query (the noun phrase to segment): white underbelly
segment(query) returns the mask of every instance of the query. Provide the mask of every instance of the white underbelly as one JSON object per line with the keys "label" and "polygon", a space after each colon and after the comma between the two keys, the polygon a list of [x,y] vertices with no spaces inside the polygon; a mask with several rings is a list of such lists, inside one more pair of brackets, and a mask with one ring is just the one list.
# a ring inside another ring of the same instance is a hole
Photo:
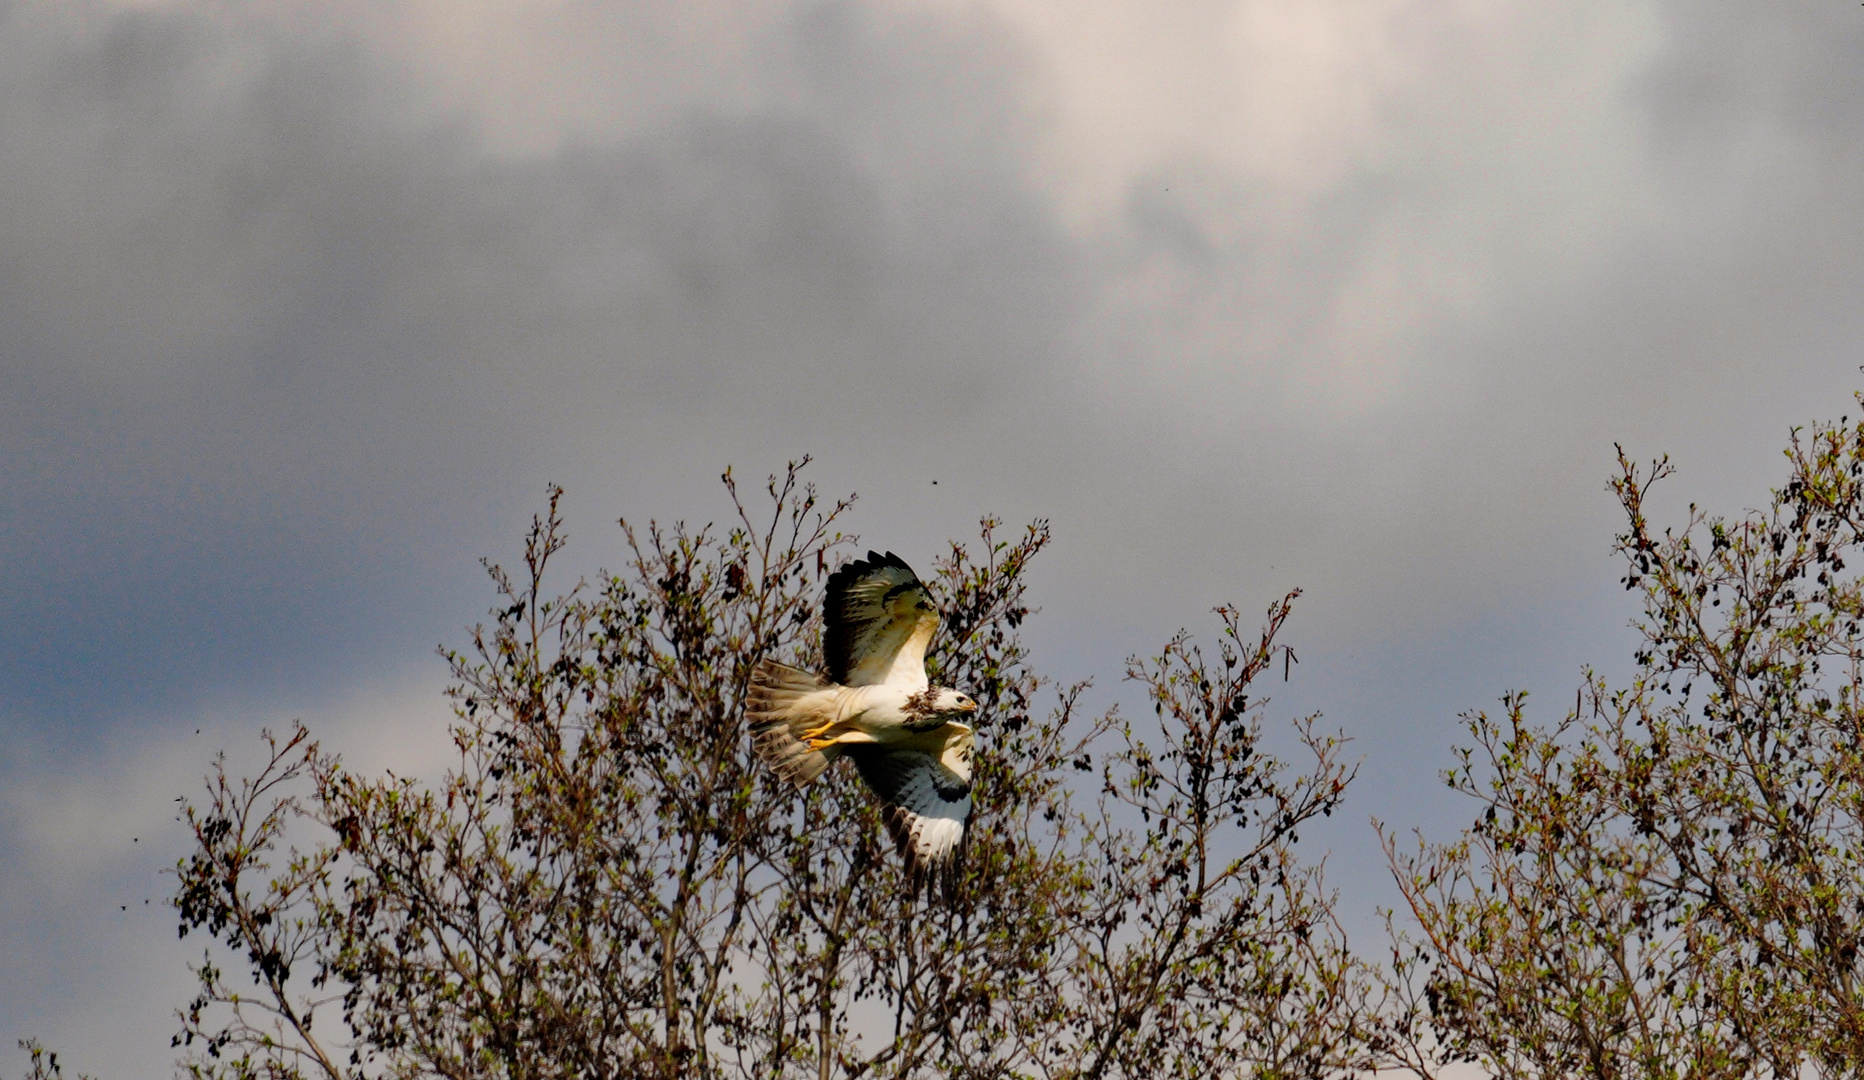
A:
{"label": "white underbelly", "polygon": [[882,684],[847,688],[847,697],[843,704],[843,720],[872,734],[880,741],[889,741],[888,736],[903,737],[912,734],[905,726],[911,717],[907,710],[911,692]]}

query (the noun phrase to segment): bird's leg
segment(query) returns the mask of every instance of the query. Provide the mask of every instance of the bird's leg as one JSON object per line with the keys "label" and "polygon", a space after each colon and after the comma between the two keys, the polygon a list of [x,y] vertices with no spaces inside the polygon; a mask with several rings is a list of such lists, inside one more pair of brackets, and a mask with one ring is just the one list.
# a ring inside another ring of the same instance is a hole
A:
{"label": "bird's leg", "polygon": [[799,738],[809,744],[812,750],[820,750],[836,742],[836,738],[826,734],[836,726],[837,721],[831,721],[810,730],[800,733]]}

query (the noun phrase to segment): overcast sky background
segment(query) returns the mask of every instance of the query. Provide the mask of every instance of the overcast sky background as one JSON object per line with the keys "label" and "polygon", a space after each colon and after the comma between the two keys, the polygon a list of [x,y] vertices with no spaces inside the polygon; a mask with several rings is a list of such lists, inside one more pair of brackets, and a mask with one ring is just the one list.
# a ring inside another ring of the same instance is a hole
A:
{"label": "overcast sky background", "polygon": [[983,513],[1052,518],[1058,541],[1035,572],[1037,663],[1115,690],[1120,661],[1230,599],[1253,611],[1295,584],[1308,590],[1286,637],[1302,659],[1275,712],[1318,709],[1353,736],[1366,764],[1344,820],[1321,838],[1356,932],[1391,895],[1367,817],[1447,836],[1466,815],[1435,779],[1459,733],[1455,714],[1527,687],[1552,720],[1586,664],[1625,670],[1632,612],[1610,555],[1612,443],[1679,463],[1664,503],[1736,511],[1765,501],[1789,426],[1853,411],[1864,340],[1864,10],[1848,0],[1174,0],[601,3],[341,2],[107,3],[0,0],[0,1018],[0,1041],[35,1034],[105,1080],[163,1077],[194,940],[177,944],[162,873],[184,850],[171,810],[219,747],[246,756],[260,727],[300,717],[359,764],[431,768],[444,711],[436,643],[458,643],[490,601],[477,558],[510,558],[549,481],[565,484],[576,570],[619,564],[616,518],[718,517],[722,467],[756,478],[807,452],[824,491],[861,493],[854,529],[921,566]]}

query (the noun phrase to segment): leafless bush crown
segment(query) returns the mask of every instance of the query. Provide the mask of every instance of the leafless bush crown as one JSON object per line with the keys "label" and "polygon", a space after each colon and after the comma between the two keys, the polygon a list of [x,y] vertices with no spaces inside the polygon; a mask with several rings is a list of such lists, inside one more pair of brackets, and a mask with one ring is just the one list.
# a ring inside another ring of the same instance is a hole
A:
{"label": "leafless bush crown", "polygon": [[552,595],[544,578],[566,541],[554,489],[515,573],[488,564],[499,604],[452,663],[457,761],[438,784],[351,772],[300,729],[270,741],[270,762],[245,781],[216,768],[204,800],[187,808],[197,847],[179,867],[181,924],[219,941],[198,968],[200,994],[182,1014],[185,1066],[198,1077],[990,1077],[1313,1076],[1366,1063],[1365,973],[1349,958],[1315,867],[1299,862],[1293,846],[1302,824],[1335,809],[1349,778],[1337,739],[1298,725],[1311,759],[1295,770],[1262,751],[1252,682],[1269,670],[1293,594],[1273,605],[1259,635],[1225,607],[1213,651],[1181,636],[1128,670],[1156,708],[1143,724],[1083,712],[1083,686],[1044,689],[1020,642],[1027,567],[1050,540],[1041,521],[1010,540],[987,518],[976,543],[953,543],[929,580],[945,616],[929,662],[937,681],[965,688],[983,707],[972,832],[955,895],[927,898],[909,890],[867,795],[845,769],[796,794],[753,763],[741,711],[751,669],[765,655],[813,667],[821,583],[852,539],[838,530],[850,502],[824,503],[792,466],[754,511],[725,474],[737,520],[727,529],[622,525],[633,556],[623,572]]}
{"label": "leafless bush crown", "polygon": [[[1081,686],[1044,687],[1019,641],[1027,567],[1049,540],[1041,522],[1009,541],[986,519],[977,543],[952,545],[929,582],[947,618],[930,660],[938,681],[964,687],[984,705],[971,844],[954,897],[926,899],[906,888],[867,796],[843,773],[796,795],[753,766],[739,718],[750,667],[764,655],[811,665],[819,584],[838,559],[845,502],[824,506],[791,468],[753,514],[726,475],[738,523],[728,530],[630,529],[627,571],[552,599],[541,583],[564,538],[554,493],[516,577],[491,567],[500,605],[454,664],[458,763],[438,786],[351,773],[299,730],[272,744],[271,762],[248,781],[212,775],[206,801],[188,810],[198,846],[180,868],[182,926],[214,936],[180,1040],[197,1075],[289,1077],[1315,1077],[1386,1067],[1430,1077],[1461,1061],[1506,1078],[1712,1078],[1864,1075],[1864,589],[1855,571],[1864,516],[1864,420],[1794,432],[1788,480],[1765,509],[1730,521],[1690,509],[1681,529],[1654,531],[1644,507],[1669,465],[1619,462],[1626,586],[1645,602],[1634,676],[1621,688],[1589,673],[1567,715],[1549,727],[1530,722],[1522,694],[1466,718],[1470,741],[1445,779],[1475,801],[1475,823],[1449,844],[1382,831],[1401,898],[1389,962],[1375,970],[1348,953],[1316,863],[1296,857],[1300,829],[1336,808],[1351,777],[1339,740],[1298,721],[1304,761],[1295,769],[1263,752],[1260,691],[1295,593],[1271,605],[1259,633],[1227,606],[1209,646],[1181,635],[1126,670],[1152,715],[1087,714]],[[294,822],[322,840],[284,850]]]}

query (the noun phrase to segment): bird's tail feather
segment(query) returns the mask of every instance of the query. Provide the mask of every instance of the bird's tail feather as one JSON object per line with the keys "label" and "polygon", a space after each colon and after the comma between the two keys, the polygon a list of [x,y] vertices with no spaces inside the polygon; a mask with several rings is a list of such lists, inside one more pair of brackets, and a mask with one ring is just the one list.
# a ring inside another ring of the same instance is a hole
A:
{"label": "bird's tail feather", "polygon": [[780,776],[801,788],[817,778],[839,752],[839,746],[815,751],[799,736],[819,719],[812,712],[794,708],[805,697],[829,688],[833,685],[814,673],[764,658],[754,670],[745,710],[755,752]]}

